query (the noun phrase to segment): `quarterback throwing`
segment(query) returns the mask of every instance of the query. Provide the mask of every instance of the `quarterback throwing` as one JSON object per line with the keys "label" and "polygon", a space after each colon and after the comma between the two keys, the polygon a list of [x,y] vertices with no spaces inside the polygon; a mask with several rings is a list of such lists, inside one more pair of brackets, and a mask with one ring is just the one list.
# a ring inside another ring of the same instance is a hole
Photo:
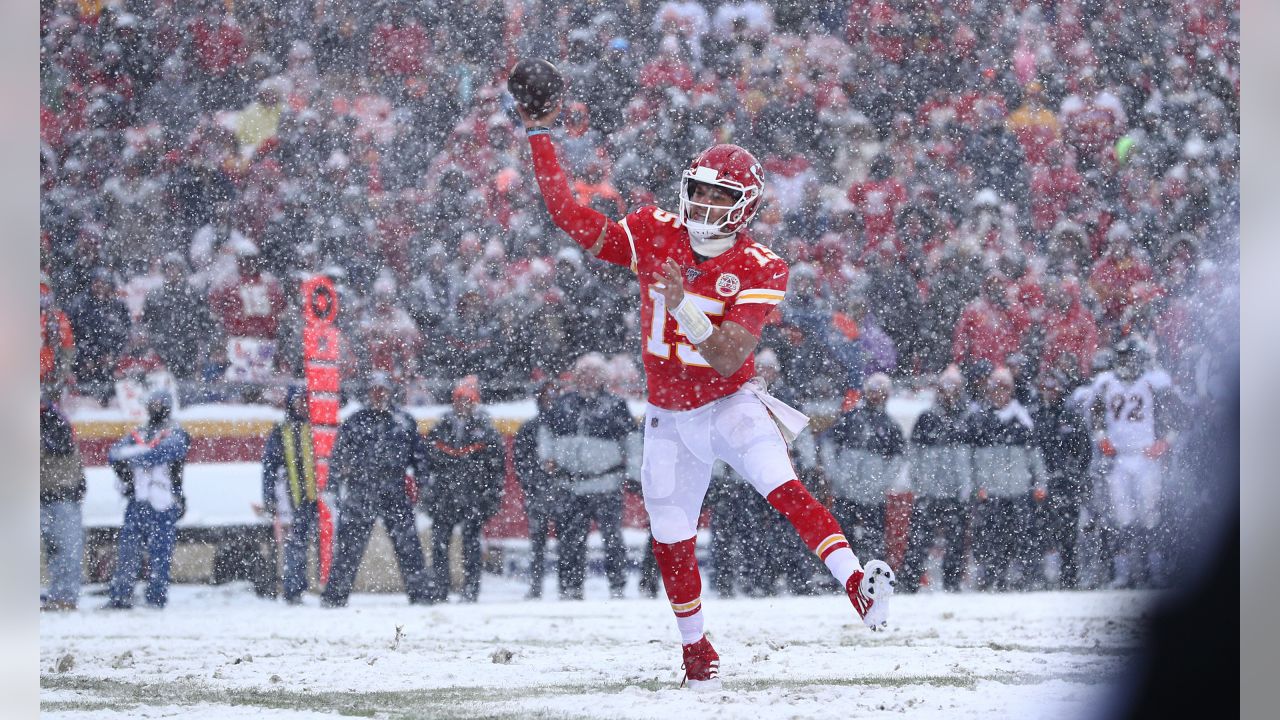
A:
{"label": "quarterback throwing", "polygon": [[704,633],[700,577],[694,548],[698,519],[715,460],[722,460],[742,476],[792,523],[802,538],[843,585],[863,622],[875,631],[886,624],[886,599],[893,593],[894,573],[881,559],[861,565],[833,516],[797,479],[782,431],[803,426],[803,416],[770,397],[754,382],[754,353],[765,319],[786,295],[788,264],[765,246],[753,241],[745,229],[761,203],[765,187],[762,166],[746,149],[723,143],[704,150],[682,173],[678,213],[644,205],[617,222],[576,202],[551,140],[550,128],[559,112],[558,104],[536,118],[517,106],[529,137],[537,182],[553,221],[586,251],[603,261],[629,267],[639,278],[643,342],[642,353],[648,388],[642,467],[642,492],[654,540],[653,550],[682,640],[685,677],[692,688],[719,687],[719,657]]}

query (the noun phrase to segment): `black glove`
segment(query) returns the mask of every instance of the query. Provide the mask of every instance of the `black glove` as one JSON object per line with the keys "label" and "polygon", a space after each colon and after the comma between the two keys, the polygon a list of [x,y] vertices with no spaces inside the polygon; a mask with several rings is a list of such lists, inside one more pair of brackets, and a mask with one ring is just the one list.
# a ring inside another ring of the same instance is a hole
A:
{"label": "black glove", "polygon": [[187,502],[184,494],[178,494],[175,499],[175,506],[178,512],[177,519],[180,519],[184,517],[187,511]]}

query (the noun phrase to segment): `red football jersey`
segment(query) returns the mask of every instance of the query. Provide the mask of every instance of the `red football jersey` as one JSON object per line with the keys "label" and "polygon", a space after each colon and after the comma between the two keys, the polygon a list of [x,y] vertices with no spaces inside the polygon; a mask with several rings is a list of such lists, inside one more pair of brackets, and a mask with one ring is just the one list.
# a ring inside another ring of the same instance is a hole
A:
{"label": "red football jersey", "polygon": [[697,263],[685,228],[677,216],[654,206],[643,206],[617,223],[610,222],[598,258],[632,268],[638,275],[641,297],[642,356],[647,378],[649,403],[668,410],[690,410],[734,392],[754,376],[754,356],[749,356],[740,369],[727,379],[713,369],[681,332],[665,306],[664,297],[651,287],[653,275],[667,259],[672,259],[683,268],[685,289],[716,327],[726,320],[741,325],[758,338],[767,316],[784,298],[789,270],[787,263],[765,246],[753,241],[745,231],[739,231],[736,245],[717,257]]}

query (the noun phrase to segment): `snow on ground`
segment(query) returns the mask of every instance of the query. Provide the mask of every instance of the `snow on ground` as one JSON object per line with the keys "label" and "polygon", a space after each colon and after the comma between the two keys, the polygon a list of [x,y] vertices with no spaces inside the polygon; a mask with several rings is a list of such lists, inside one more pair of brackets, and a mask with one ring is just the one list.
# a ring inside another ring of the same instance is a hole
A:
{"label": "snow on ground", "polygon": [[337,715],[386,718],[832,718],[836,717],[1037,718],[1098,717],[1097,704],[1125,670],[1139,644],[1140,618],[1152,597],[1138,592],[959,594],[926,593],[895,598],[890,631],[878,634],[865,630],[841,596],[706,599],[708,630],[722,657],[723,691],[699,694],[679,689],[680,657],[671,611],[663,599],[638,599],[633,576],[628,600],[608,600],[603,578],[589,578],[586,602],[559,602],[548,578],[548,599],[522,602],[525,584],[517,578],[485,576],[479,605],[409,606],[403,595],[355,595],[347,609],[322,609],[313,595],[299,608],[257,598],[247,586],[174,586],[167,610],[98,611],[102,598],[87,594],[79,612],[41,615],[41,717],[66,718],[302,719]]}

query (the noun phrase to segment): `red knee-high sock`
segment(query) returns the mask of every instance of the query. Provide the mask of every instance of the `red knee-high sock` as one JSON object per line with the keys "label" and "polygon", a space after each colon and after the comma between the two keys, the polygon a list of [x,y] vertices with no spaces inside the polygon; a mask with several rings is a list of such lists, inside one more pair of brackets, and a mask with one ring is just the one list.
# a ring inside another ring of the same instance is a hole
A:
{"label": "red knee-high sock", "polygon": [[853,573],[861,567],[834,516],[797,480],[792,479],[774,490],[766,497],[770,504],[785,516],[794,527],[808,547],[823,560],[837,580],[844,584]]}
{"label": "red knee-high sock", "polygon": [[655,540],[652,544],[655,559],[663,579],[664,587],[676,619],[684,645],[696,642],[702,637],[704,629],[703,616],[701,610],[701,580],[695,552],[695,537],[675,543],[660,543]]}

